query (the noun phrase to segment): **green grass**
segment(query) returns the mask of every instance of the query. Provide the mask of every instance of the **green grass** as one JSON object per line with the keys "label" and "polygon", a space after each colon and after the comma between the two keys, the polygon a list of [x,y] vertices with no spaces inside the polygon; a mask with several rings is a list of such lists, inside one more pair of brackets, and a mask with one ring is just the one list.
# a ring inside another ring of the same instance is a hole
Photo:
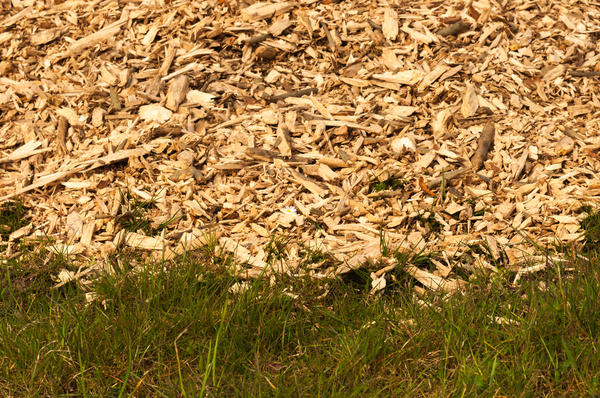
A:
{"label": "green grass", "polygon": [[119,225],[124,229],[131,232],[136,232],[140,230],[147,235],[156,235],[166,228],[172,222],[177,218],[177,214],[173,217],[155,225],[152,217],[148,214],[155,204],[156,198],[153,197],[149,200],[141,200],[135,197],[128,191],[122,191],[120,199],[120,205],[118,209],[116,220]]}
{"label": "green grass", "polygon": [[406,186],[406,182],[393,176],[390,176],[385,179],[381,180],[378,178],[373,178],[369,185],[369,191],[370,193],[374,192],[378,192],[386,190],[395,190],[404,188]]}
{"label": "green grass", "polygon": [[[399,267],[388,274],[395,279],[380,295],[369,295],[369,270],[359,270],[337,279],[316,280],[311,278],[283,276],[249,281],[242,293],[232,293],[232,287],[244,282],[231,274],[231,259],[209,247],[167,264],[146,264],[141,269],[126,265],[131,256],[118,258],[122,265],[116,273],[100,276],[88,292],[74,281],[54,290],[51,276],[70,264],[37,244],[36,249],[3,262],[0,277],[0,396],[190,396],[441,396],[597,396],[600,392],[600,310],[600,258],[591,250],[589,260],[579,259],[561,267],[550,265],[545,272],[522,278],[518,287],[511,284],[513,273],[474,277],[466,292],[445,299],[437,295],[415,298],[410,277],[401,269],[407,261],[426,269],[428,256],[394,252]],[[330,261],[327,253],[306,249],[307,261]],[[272,245],[274,259],[281,248],[273,240]],[[88,305],[85,294],[93,293],[97,298]]]}
{"label": "green grass", "polygon": [[[28,224],[30,220],[27,216],[27,209],[23,206],[22,202],[16,201],[12,201],[4,204],[0,209],[0,242],[7,241],[11,233]],[[0,243],[0,249],[4,249],[2,243]]]}

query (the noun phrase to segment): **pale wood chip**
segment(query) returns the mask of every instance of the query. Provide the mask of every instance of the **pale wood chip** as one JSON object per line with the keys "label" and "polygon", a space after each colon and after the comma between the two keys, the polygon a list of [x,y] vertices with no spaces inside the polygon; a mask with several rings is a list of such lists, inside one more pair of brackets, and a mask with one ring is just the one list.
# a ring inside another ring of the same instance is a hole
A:
{"label": "pale wood chip", "polygon": [[241,14],[243,18],[252,21],[254,21],[272,17],[281,14],[290,10],[298,4],[295,2],[283,2],[277,3],[257,2],[252,5],[241,10]]}
{"label": "pale wood chip", "polygon": [[289,169],[293,177],[292,180],[293,180],[301,185],[309,191],[318,197],[322,197],[327,194],[328,190],[315,181],[308,178],[301,173],[295,170]]}
{"label": "pale wood chip", "polygon": [[149,250],[164,250],[166,246],[166,242],[163,238],[157,237],[152,237],[132,232],[121,230],[115,237],[114,242],[116,246],[122,245],[124,244],[130,247],[138,249]]}
{"label": "pale wood chip", "polygon": [[477,111],[479,107],[479,100],[474,85],[468,84],[465,91],[463,95],[462,104],[460,110],[463,117],[467,118],[473,116]]}
{"label": "pale wood chip", "polygon": [[140,107],[139,116],[142,120],[146,121],[150,121],[158,123],[163,123],[169,120],[172,116],[172,112],[164,107],[160,105],[156,104],[151,104]]}
{"label": "pale wood chip", "polygon": [[3,163],[12,162],[49,151],[52,149],[48,148],[36,149],[43,144],[39,141],[31,141],[23,145],[15,150],[10,154],[4,158],[0,158],[0,164]]}
{"label": "pale wood chip", "polygon": [[263,270],[267,268],[268,264],[252,255],[245,247],[241,245],[237,242],[232,239],[225,237],[221,237],[219,240],[219,245],[229,252],[233,253],[236,258],[240,263],[240,265],[246,263],[258,269]]}
{"label": "pale wood chip", "polygon": [[415,41],[427,44],[429,44],[439,40],[430,32],[426,31],[426,33],[423,33],[409,27],[405,25],[401,29],[402,31],[406,33]]}
{"label": "pale wood chip", "polygon": [[386,8],[384,12],[384,18],[383,22],[382,27],[383,34],[386,39],[392,41],[396,40],[399,31],[398,24],[398,15],[394,10],[390,8]]}
{"label": "pale wood chip", "polygon": [[427,288],[434,291],[440,290],[446,292],[453,293],[465,285],[465,282],[459,279],[446,279],[428,272],[420,269],[412,265],[406,265],[404,269],[412,276]]}

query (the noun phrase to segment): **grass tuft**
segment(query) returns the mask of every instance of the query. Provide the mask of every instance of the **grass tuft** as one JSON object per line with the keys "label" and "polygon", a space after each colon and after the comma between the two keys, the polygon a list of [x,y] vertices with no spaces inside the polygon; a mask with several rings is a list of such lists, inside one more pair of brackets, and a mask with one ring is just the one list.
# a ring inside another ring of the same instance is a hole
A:
{"label": "grass tuft", "polygon": [[369,187],[369,193],[382,191],[387,190],[396,190],[404,188],[406,186],[406,182],[393,176],[389,176],[389,177],[383,180],[375,178],[370,182]]}
{"label": "grass tuft", "polygon": [[11,233],[29,224],[30,218],[27,214],[27,210],[21,201],[10,201],[2,204],[0,208],[0,241],[7,241]]}
{"label": "grass tuft", "polygon": [[582,211],[588,214],[581,222],[581,227],[584,232],[585,242],[584,251],[588,251],[596,249],[600,246],[600,212],[594,210],[588,206],[582,207]]}

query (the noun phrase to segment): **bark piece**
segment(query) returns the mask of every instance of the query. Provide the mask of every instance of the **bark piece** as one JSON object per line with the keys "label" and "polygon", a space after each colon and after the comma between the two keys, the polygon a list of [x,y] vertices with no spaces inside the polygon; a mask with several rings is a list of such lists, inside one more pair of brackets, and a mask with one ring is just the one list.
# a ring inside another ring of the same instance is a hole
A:
{"label": "bark piece", "polygon": [[469,30],[470,29],[470,25],[462,21],[458,21],[438,31],[437,34],[443,37],[449,36],[453,35],[456,36]]}
{"label": "bark piece", "polygon": [[483,165],[493,144],[494,140],[495,130],[493,123],[489,123],[484,126],[478,141],[478,146],[476,151],[471,159],[471,163],[474,170],[479,170]]}
{"label": "bark piece", "polygon": [[63,155],[67,155],[66,141],[66,137],[69,126],[67,119],[63,116],[60,116],[58,121],[57,134],[56,138],[59,152]]}

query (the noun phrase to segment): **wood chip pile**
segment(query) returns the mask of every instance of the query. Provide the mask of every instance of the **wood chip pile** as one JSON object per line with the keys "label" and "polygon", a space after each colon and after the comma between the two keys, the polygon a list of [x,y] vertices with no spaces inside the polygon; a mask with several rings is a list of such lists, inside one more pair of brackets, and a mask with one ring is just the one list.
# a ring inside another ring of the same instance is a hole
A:
{"label": "wood chip pile", "polygon": [[[599,201],[599,132],[600,14],[595,2],[507,1],[282,1],[278,2],[133,0],[1,1],[0,40],[0,203],[20,198],[29,209],[33,223],[11,235],[9,250],[20,239],[44,236],[54,238],[58,249],[94,258],[100,263],[120,245],[147,250],[167,259],[205,241],[209,230],[216,235],[223,250],[234,252],[251,277],[266,268],[272,246],[283,239],[287,244],[281,267],[290,272],[310,272],[316,276],[345,272],[369,259],[381,268],[372,273],[374,290],[382,287],[393,264],[380,258],[382,234],[389,247],[438,254],[434,269],[408,268],[425,287],[460,285],[459,269],[508,267],[526,272],[523,256],[534,254],[536,245],[580,239],[578,207]],[[128,231],[122,224],[137,203],[149,202],[150,228]],[[332,253],[341,263],[307,263],[307,249]]]}

